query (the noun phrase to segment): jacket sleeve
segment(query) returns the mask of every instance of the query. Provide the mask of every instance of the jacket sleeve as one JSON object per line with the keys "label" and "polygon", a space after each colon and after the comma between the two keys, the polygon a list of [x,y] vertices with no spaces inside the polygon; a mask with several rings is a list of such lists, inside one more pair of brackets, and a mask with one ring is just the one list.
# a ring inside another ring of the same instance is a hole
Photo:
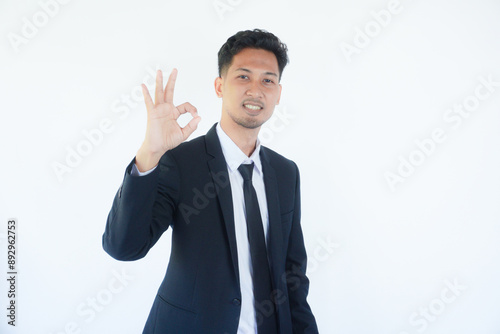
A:
{"label": "jacket sleeve", "polygon": [[300,189],[300,178],[299,171],[296,165],[296,182],[294,211],[290,236],[288,246],[286,261],[286,279],[289,297],[291,315],[292,319],[293,334],[317,334],[318,330],[315,318],[307,301],[307,297],[309,288],[309,281],[306,275],[307,258],[300,221],[301,216]]}
{"label": "jacket sleeve", "polygon": [[104,234],[102,238],[103,249],[116,260],[130,261],[139,259],[145,256],[158,240],[164,231],[168,229],[169,225],[173,225],[173,220],[179,192],[179,174],[174,160],[167,151],[160,160],[158,167],[148,175],[142,176],[131,176],[130,172],[135,159],[129,164],[126,170],[123,182],[115,196],[112,207],[108,216]]}

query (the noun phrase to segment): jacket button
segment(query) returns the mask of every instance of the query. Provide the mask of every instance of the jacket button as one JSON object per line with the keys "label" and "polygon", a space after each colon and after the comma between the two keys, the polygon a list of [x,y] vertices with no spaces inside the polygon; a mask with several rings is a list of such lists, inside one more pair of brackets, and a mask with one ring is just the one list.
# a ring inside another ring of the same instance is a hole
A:
{"label": "jacket button", "polygon": [[235,299],[232,300],[233,305],[239,306],[241,303],[240,299],[235,298]]}

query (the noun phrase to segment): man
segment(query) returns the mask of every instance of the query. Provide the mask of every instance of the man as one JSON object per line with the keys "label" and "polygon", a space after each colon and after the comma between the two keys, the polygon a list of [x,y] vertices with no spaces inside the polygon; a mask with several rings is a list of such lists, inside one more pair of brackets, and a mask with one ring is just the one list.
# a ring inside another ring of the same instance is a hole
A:
{"label": "man", "polygon": [[[127,168],[124,180],[114,200],[103,237],[103,246],[107,253],[119,260],[134,260],[144,257],[168,227],[172,226],[172,246],[168,269],[155,299],[143,333],[202,333],[233,334],[254,333],[263,334],[318,333],[315,319],[306,300],[309,284],[306,274],[306,255],[300,223],[300,192],[299,173],[296,164],[260,144],[257,135],[261,127],[271,116],[281,96],[280,78],[288,60],[286,46],[273,34],[259,29],[251,31],[242,31],[229,38],[219,51],[219,76],[215,80],[215,92],[222,100],[222,113],[220,123],[214,125],[206,135],[183,143],[196,128],[200,120],[195,107],[188,103],[174,107],[173,98],[177,70],[173,70],[164,89],[161,70],[157,73],[154,104],[145,85],[142,86],[148,115],[146,137],[135,158]],[[178,116],[189,112],[193,117],[183,129],[177,122]]]}

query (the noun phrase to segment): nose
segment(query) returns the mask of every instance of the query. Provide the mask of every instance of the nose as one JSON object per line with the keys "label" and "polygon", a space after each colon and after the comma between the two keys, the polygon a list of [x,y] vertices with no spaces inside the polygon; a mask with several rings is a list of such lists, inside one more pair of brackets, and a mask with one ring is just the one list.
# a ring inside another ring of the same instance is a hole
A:
{"label": "nose", "polygon": [[258,83],[250,83],[250,85],[247,90],[245,94],[254,98],[261,98],[263,95]]}

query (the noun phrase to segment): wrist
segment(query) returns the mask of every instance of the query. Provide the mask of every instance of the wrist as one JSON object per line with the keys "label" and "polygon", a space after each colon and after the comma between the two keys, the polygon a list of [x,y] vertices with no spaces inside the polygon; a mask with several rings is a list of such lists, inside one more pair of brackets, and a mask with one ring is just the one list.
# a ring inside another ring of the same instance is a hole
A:
{"label": "wrist", "polygon": [[135,163],[139,172],[145,172],[152,169],[153,168],[158,165],[160,159],[163,154],[164,153],[153,152],[149,150],[142,146],[141,147],[138,151],[135,158]]}

